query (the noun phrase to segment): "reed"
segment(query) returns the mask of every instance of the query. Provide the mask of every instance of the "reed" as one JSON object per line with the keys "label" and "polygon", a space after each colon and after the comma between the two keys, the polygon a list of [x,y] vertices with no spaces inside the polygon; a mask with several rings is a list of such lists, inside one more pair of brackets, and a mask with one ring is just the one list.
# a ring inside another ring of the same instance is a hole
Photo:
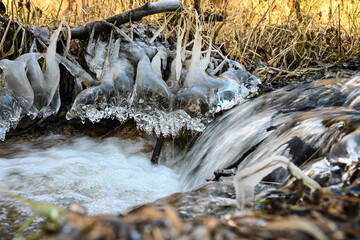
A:
{"label": "reed", "polygon": [[[221,14],[225,17],[225,21],[216,25],[207,24],[203,29],[204,32],[209,31],[215,32],[212,43],[226,55],[230,58],[249,66],[253,65],[257,68],[262,65],[286,71],[292,71],[309,67],[316,62],[333,63],[347,59],[358,57],[360,53],[360,36],[359,32],[360,16],[360,2],[353,0],[242,0],[202,0],[201,10]],[[60,20],[64,20],[70,25],[79,25],[86,22],[105,18],[145,4],[147,0],[69,0],[55,1],[32,0],[30,6],[24,4],[15,4],[11,1],[7,0],[5,4],[11,17],[25,23],[53,27],[59,24]],[[163,28],[165,33],[176,33],[176,25],[166,22],[171,14],[160,14],[145,18],[146,23]],[[187,11],[187,17],[195,11],[191,11],[196,1],[189,0],[181,0]],[[164,22],[168,25],[164,28]]]}
{"label": "reed", "polygon": [[227,43],[225,51],[231,52],[230,57],[241,62],[255,64],[259,62],[272,67],[290,70],[309,67],[312,63],[318,61],[331,63],[360,55],[359,34],[360,12],[358,1],[324,0],[299,0],[289,1],[281,0],[265,1],[245,0],[238,4],[234,1],[229,0],[228,7],[226,23],[222,30],[222,36],[219,40]]}

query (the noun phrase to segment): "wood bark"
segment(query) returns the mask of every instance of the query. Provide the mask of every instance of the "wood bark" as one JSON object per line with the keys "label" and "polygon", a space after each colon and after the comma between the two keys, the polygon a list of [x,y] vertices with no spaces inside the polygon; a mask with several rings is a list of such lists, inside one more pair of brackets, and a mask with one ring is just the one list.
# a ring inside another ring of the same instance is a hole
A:
{"label": "wood bark", "polygon": [[72,39],[80,39],[84,40],[88,39],[93,29],[95,30],[95,35],[105,31],[109,28],[108,24],[104,23],[104,21],[114,24],[117,26],[131,21],[140,21],[143,17],[159,13],[168,12],[174,11],[182,7],[181,3],[177,0],[169,0],[165,1],[157,2],[153,3],[149,2],[143,6],[125,12],[111,17],[107,19],[100,21],[96,21],[87,23],[81,26],[77,27],[71,29],[71,33]]}

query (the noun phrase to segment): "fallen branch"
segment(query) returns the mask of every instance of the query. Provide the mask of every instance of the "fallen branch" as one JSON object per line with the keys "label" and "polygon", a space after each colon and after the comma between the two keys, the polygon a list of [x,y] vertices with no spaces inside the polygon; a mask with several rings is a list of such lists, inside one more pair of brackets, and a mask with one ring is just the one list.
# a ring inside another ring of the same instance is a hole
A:
{"label": "fallen branch", "polygon": [[182,7],[181,3],[177,0],[169,0],[167,1],[162,1],[153,3],[149,2],[143,6],[125,12],[111,17],[107,19],[100,21],[96,21],[87,23],[81,26],[71,29],[71,35],[72,39],[81,39],[83,40],[88,39],[92,30],[95,29],[95,34],[98,34],[107,30],[109,26],[103,22],[105,21],[114,24],[117,26],[132,21],[140,21],[144,17],[155,14],[159,13],[168,12],[174,11]]}

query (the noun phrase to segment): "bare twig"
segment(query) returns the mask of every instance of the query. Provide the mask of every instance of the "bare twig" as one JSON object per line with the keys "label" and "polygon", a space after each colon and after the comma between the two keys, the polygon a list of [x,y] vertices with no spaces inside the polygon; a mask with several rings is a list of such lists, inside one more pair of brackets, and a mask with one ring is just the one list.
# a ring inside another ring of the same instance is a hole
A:
{"label": "bare twig", "polygon": [[140,21],[143,17],[151,15],[170,11],[174,11],[182,7],[181,3],[177,0],[171,0],[158,2],[153,3],[149,2],[143,6],[108,18],[103,21],[96,21],[84,24],[82,26],[71,29],[71,33],[72,39],[88,39],[93,28],[95,29],[95,34],[99,34],[107,29],[107,24],[104,23],[104,21],[118,25],[126,23],[130,21]]}

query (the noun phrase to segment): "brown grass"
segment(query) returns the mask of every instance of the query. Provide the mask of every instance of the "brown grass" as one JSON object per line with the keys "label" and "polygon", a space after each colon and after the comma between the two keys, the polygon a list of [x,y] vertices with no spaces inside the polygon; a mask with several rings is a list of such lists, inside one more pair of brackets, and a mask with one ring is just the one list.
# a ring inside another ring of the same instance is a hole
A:
{"label": "brown grass", "polygon": [[302,0],[292,1],[280,0],[258,1],[244,0],[240,4],[236,1],[229,1],[227,9],[232,9],[227,14],[227,21],[222,30],[222,36],[220,40],[224,39],[229,40],[223,43],[228,45],[224,48],[231,50],[231,57],[242,62],[246,63],[259,61],[270,66],[287,70],[307,67],[312,61],[333,62],[360,54],[360,37],[359,33],[360,13],[359,1],[319,0],[306,1]]}
{"label": "brown grass", "polygon": [[[360,55],[360,36],[359,32],[360,16],[360,2],[355,0],[228,0],[203,0],[202,10],[221,14],[226,17],[225,23],[219,23],[215,26],[215,34],[213,43],[219,47],[225,55],[246,65],[263,65],[284,70],[294,70],[307,67],[317,61],[332,63]],[[62,0],[58,1],[52,0],[32,0],[31,5],[31,14],[27,11],[26,6],[22,7],[9,0],[5,1],[9,15],[14,18],[31,24],[56,26],[61,18],[71,25],[78,25],[86,22],[105,18],[142,5],[148,1],[145,0]],[[161,14],[146,18],[146,20],[160,27],[169,15]],[[181,0],[187,10],[192,8],[193,0]],[[42,11],[41,17],[35,14],[37,9]],[[168,33],[172,29],[165,29]]]}

